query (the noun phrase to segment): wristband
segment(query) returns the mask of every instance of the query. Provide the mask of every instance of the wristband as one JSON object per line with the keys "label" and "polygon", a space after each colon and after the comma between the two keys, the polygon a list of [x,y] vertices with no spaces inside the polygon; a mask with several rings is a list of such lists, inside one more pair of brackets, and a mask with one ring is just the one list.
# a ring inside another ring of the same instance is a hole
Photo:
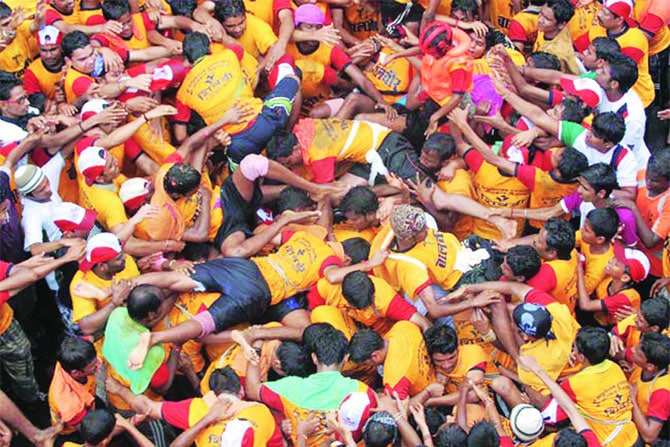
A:
{"label": "wristband", "polygon": [[151,265],[151,269],[154,271],[162,271],[163,267],[163,265],[167,260],[163,255],[161,252],[161,256],[154,261],[153,261]]}
{"label": "wristband", "polygon": [[82,123],[80,122],[79,121],[78,125],[82,133],[86,133],[86,131],[83,127]]}
{"label": "wristband", "polygon": [[148,122],[150,119],[147,117],[145,113],[142,113],[142,116],[145,120],[145,122]]}

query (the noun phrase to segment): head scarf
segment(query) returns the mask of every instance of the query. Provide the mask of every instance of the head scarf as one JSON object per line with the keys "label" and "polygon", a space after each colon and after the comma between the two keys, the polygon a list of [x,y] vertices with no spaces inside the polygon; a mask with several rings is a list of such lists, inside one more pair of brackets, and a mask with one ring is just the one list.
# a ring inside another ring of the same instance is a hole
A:
{"label": "head scarf", "polygon": [[525,334],[537,338],[545,338],[547,342],[551,339],[556,339],[555,335],[551,332],[552,316],[544,306],[532,303],[522,303],[514,309],[513,315],[514,321],[518,328]]}
{"label": "head scarf", "polygon": [[399,239],[407,239],[416,235],[426,227],[426,218],[424,212],[419,208],[408,205],[399,205],[393,209],[390,220],[391,226],[394,233]]}

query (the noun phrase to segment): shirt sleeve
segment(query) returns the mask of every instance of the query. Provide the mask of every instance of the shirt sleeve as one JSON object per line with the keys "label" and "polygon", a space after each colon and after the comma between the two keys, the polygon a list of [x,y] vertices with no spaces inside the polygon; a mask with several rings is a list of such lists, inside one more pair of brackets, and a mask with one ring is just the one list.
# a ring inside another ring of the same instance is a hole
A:
{"label": "shirt sleeve", "polygon": [[156,24],[152,22],[148,14],[144,12],[141,13],[142,17],[142,21],[144,25],[147,32],[149,31],[153,31],[157,29]]}
{"label": "shirt sleeve", "polygon": [[509,27],[508,32],[508,36],[512,41],[517,42],[527,42],[528,40],[525,30],[521,24],[516,20],[512,20]]}
{"label": "shirt sleeve", "polygon": [[307,166],[310,171],[314,177],[314,183],[321,184],[328,183],[334,181],[335,173],[336,157],[329,157],[324,159],[314,161],[309,165]]}
{"label": "shirt sleeve", "polygon": [[538,273],[530,279],[527,283],[530,286],[542,291],[547,292],[554,289],[556,286],[556,275],[553,268],[547,263],[543,263]]}
{"label": "shirt sleeve", "polygon": [[651,393],[649,407],[647,412],[647,416],[660,422],[665,423],[670,417],[670,389],[664,388],[659,388]]}
{"label": "shirt sleeve", "polygon": [[616,168],[617,181],[620,188],[629,187],[637,187],[637,165],[636,160],[632,152],[627,151],[626,155],[620,161]]}
{"label": "shirt sleeve", "polygon": [[474,149],[470,149],[465,153],[463,157],[466,163],[471,170],[476,174],[484,163],[484,159],[482,155]]}
{"label": "shirt sleeve", "polygon": [[268,387],[262,384],[259,391],[261,403],[262,402],[272,409],[283,414],[284,412],[284,407],[282,401],[281,396],[273,391]]}
{"label": "shirt sleeve", "polygon": [[73,83],[72,88],[74,94],[78,97],[83,96],[91,85],[93,84],[93,81],[87,77],[83,76],[79,76]]}
{"label": "shirt sleeve", "polygon": [[565,145],[569,147],[573,147],[576,140],[582,133],[586,131],[584,127],[579,124],[567,121],[561,120],[559,128],[559,140]]}
{"label": "shirt sleeve", "polygon": [[590,44],[590,40],[589,31],[586,31],[586,32],[573,41],[573,45],[576,50],[580,52],[582,52],[587,49]]}
{"label": "shirt sleeve", "polygon": [[52,25],[57,22],[63,20],[60,14],[57,13],[57,12],[50,8],[49,7],[46,11],[45,16],[45,25]]}
{"label": "shirt sleeve", "polygon": [[519,181],[532,191],[535,189],[536,167],[529,165],[523,165],[517,164],[516,174],[515,174]]}
{"label": "shirt sleeve", "polygon": [[164,401],[161,406],[161,411],[162,419],[177,428],[184,430],[189,428],[189,419],[190,407],[193,399],[189,399],[175,402]]}
{"label": "shirt sleeve", "polygon": [[562,199],[560,202],[562,208],[565,213],[570,213],[575,210],[579,209],[580,206],[583,201],[577,191],[576,191]]}
{"label": "shirt sleeve", "polygon": [[547,293],[537,289],[532,289],[534,290],[529,291],[524,299],[525,302],[532,303],[544,306],[557,302],[552,296]]}
{"label": "shirt sleeve", "polygon": [[38,79],[34,72],[29,69],[25,71],[23,79],[23,85],[25,90],[27,94],[31,94],[38,93],[42,92]]}
{"label": "shirt sleeve", "polygon": [[466,92],[471,83],[472,76],[466,69],[462,68],[458,68],[450,73],[451,78],[452,82],[452,92],[455,94],[462,94]]}
{"label": "shirt sleeve", "polygon": [[345,69],[348,65],[352,63],[352,59],[345,53],[343,49],[338,46],[334,46],[331,53],[331,64],[336,70],[341,71]]}
{"label": "shirt sleeve", "polygon": [[632,303],[630,299],[626,294],[622,293],[618,293],[611,296],[606,297],[602,300],[602,304],[603,310],[607,312],[610,315],[614,315],[618,309],[624,306],[632,306]]}
{"label": "shirt sleeve", "polygon": [[191,109],[180,101],[176,99],[177,114],[173,117],[173,121],[177,123],[183,124],[187,124],[189,122],[191,115]]}
{"label": "shirt sleeve", "polygon": [[391,301],[386,312],[386,317],[396,321],[409,320],[417,311],[415,306],[409,303],[405,300],[399,295],[395,295]]}

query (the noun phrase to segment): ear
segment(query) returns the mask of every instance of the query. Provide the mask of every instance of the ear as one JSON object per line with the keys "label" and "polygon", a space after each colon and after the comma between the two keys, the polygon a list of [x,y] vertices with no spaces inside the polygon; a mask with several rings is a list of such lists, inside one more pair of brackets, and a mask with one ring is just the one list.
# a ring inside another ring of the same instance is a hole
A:
{"label": "ear", "polygon": [[318,364],[318,361],[317,357],[315,353],[311,353],[311,357],[312,361],[315,365]]}
{"label": "ear", "polygon": [[649,328],[651,332],[660,333],[661,331],[658,325],[652,325],[654,326],[650,326]]}
{"label": "ear", "polygon": [[546,257],[550,259],[548,260],[554,260],[558,258],[558,255],[556,250],[546,250],[545,253],[546,253]]}
{"label": "ear", "polygon": [[603,236],[596,236],[596,242],[599,244],[604,244],[606,241],[605,237]]}
{"label": "ear", "polygon": [[625,284],[631,283],[632,279],[630,275],[626,273],[623,273],[621,276],[620,280]]}

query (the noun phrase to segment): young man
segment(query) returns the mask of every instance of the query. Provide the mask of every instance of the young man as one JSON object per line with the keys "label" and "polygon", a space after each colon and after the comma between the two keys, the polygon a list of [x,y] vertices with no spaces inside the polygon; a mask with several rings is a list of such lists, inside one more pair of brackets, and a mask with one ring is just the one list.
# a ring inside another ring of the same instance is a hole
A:
{"label": "young man", "polygon": [[[609,351],[610,340],[604,328],[584,327],[578,332],[575,343],[576,351],[576,361],[585,366],[582,370],[563,381],[560,385],[586,416],[590,426],[599,441],[606,445],[612,441],[616,445],[641,445],[638,440],[639,436],[635,425],[632,420],[632,402],[629,388],[624,373],[617,364],[607,359]],[[543,408],[543,415],[552,423],[567,419],[567,415],[557,404],[556,400],[551,400]]]}
{"label": "young man", "polygon": [[[363,383],[353,379],[344,377],[340,372],[344,363],[347,352],[347,341],[343,334],[325,322],[308,326],[303,333],[303,342],[311,354],[312,360],[316,365],[317,372],[305,378],[295,377],[286,377],[277,381],[261,383],[259,365],[249,361],[246,376],[245,392],[248,398],[262,402],[289,419],[292,428],[291,441],[297,443],[297,423],[308,416],[311,412],[315,412],[321,429],[326,427],[326,412],[337,410],[343,399],[351,393],[359,391],[367,393],[371,402],[375,402],[374,392]],[[325,439],[325,431],[320,429],[306,439],[306,445],[317,445]]]}
{"label": "young man", "polygon": [[606,277],[605,270],[610,261],[614,256],[614,238],[619,232],[620,220],[618,215],[614,209],[606,207],[593,209],[588,213],[579,233],[581,238],[578,242],[578,248],[584,259],[583,267],[584,271],[584,287],[588,295],[591,295]]}
{"label": "young man", "polygon": [[598,21],[600,25],[592,27],[585,33],[574,40],[574,47],[580,52],[585,50],[596,37],[612,37],[620,44],[622,52],[633,59],[638,65],[638,76],[637,81],[632,88],[639,96],[644,107],[648,107],[654,99],[654,86],[649,71],[649,42],[645,35],[636,25],[630,16],[633,8],[632,2],[628,0],[607,0],[598,14]]}
{"label": "young man", "polygon": [[[41,93],[51,100],[56,100],[57,86],[62,78],[62,69],[65,63],[60,46],[63,35],[55,26],[46,26],[37,33],[40,57],[29,65],[24,75],[23,80],[25,91],[30,95],[37,93]],[[64,111],[64,109],[59,105],[59,111]]]}
{"label": "young man", "polygon": [[575,58],[575,54],[571,44],[572,42],[568,27],[568,23],[572,18],[574,14],[574,8],[570,2],[566,0],[549,0],[546,4],[541,7],[538,19],[538,32],[533,51],[538,52],[545,52],[555,55],[561,61],[562,71],[576,75],[579,71]]}
{"label": "young man", "polygon": [[28,22],[16,23],[15,11],[8,5],[3,3],[0,7],[0,26],[3,32],[2,34],[3,48],[0,54],[0,69],[14,74],[18,77],[22,77],[25,70],[36,55],[34,44],[30,42],[33,33],[37,32],[44,24],[45,3],[40,1],[40,7],[36,8],[34,20]]}
{"label": "young man", "polygon": [[653,444],[658,438],[668,441],[669,433],[662,428],[667,425],[670,414],[670,377],[668,373],[668,358],[670,358],[670,338],[666,335],[655,333],[649,333],[643,335],[637,347],[633,348],[632,355],[632,360],[635,367],[629,379],[633,404],[633,419],[641,436],[646,443]]}
{"label": "young man", "polygon": [[383,337],[369,329],[363,329],[354,334],[349,344],[348,352],[350,360],[355,363],[376,368],[383,367],[382,377],[385,390],[389,393],[397,393],[399,399],[403,400],[412,398],[412,402],[422,402],[429,397],[436,397],[442,394],[442,389],[435,390],[432,384],[436,382],[435,375],[421,330],[414,324],[404,321],[399,321]]}
{"label": "young man", "polygon": [[96,383],[96,375],[100,369],[102,362],[98,357],[94,346],[91,342],[76,338],[66,338],[62,343],[57,354],[57,361],[49,389],[49,402],[52,424],[62,420],[63,428],[60,434],[70,440],[81,439],[75,434],[78,430],[83,418],[91,411],[95,409]]}
{"label": "young man", "polygon": [[670,324],[670,304],[663,298],[657,297],[643,301],[638,312],[634,313],[617,324],[613,329],[610,336],[612,347],[611,352],[612,356],[620,359],[624,358],[630,361],[631,352],[633,347],[637,346],[643,334],[650,333],[663,333],[667,335]]}
{"label": "young man", "polygon": [[[227,155],[235,168],[247,154],[258,153],[277,129],[284,127],[291,113],[300,82],[291,63],[286,59],[274,67],[272,91],[264,100],[254,97],[252,86],[247,84],[240,64],[243,54],[242,47],[227,48],[216,54],[211,54],[209,38],[204,34],[198,32],[189,34],[184,39],[184,54],[191,67],[177,94],[177,110],[175,132],[177,140],[182,142],[186,137],[186,127],[191,115],[191,111],[197,112],[208,126],[216,121],[237,102],[246,102],[251,111],[239,123],[226,125],[222,127],[233,139],[227,149]],[[212,85],[212,79],[219,79],[220,81]]]}
{"label": "young man", "polygon": [[90,411],[81,422],[80,426],[80,430],[84,443],[65,442],[62,447],[106,447],[112,440],[122,432],[126,432],[136,445],[140,447],[154,447],[154,444],[147,438],[130,422],[118,414],[114,415],[111,411],[104,409]]}
{"label": "young man", "polygon": [[617,244],[613,247],[615,257],[611,258],[605,269],[605,274],[611,277],[607,278],[598,285],[595,291],[596,299],[591,299],[585,288],[584,270],[580,262],[578,266],[577,275],[578,280],[579,306],[583,311],[596,312],[594,317],[601,326],[606,327],[621,321],[617,314],[624,307],[638,310],[641,302],[640,294],[632,287],[645,279],[649,271],[649,260],[641,251],[622,247]]}

